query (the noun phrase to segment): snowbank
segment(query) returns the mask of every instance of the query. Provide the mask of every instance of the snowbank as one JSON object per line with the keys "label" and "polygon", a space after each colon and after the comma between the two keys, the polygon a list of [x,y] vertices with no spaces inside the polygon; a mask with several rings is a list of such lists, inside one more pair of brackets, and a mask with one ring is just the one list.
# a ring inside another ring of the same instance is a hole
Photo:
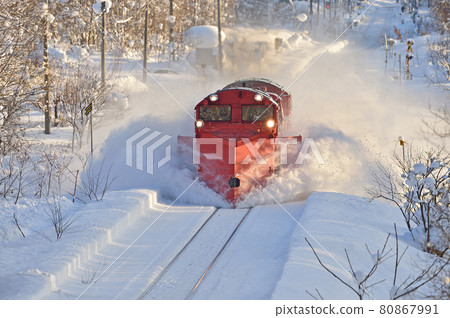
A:
{"label": "snowbank", "polygon": [[[122,230],[130,225],[152,206],[157,205],[155,192],[150,191],[110,192],[104,202],[91,203],[74,212],[76,221],[58,241],[54,240],[50,222],[40,224],[36,222],[27,224],[30,228],[26,233],[26,238],[7,236],[2,238],[9,241],[3,242],[0,252],[0,299],[39,299],[50,291],[57,291],[57,284],[70,276],[82,266],[84,262],[107,244],[113,241]],[[47,216],[43,213],[39,216],[43,219]]]}
{"label": "snowbank", "polygon": [[[397,208],[378,202],[369,203],[367,199],[335,193],[314,193],[308,199],[303,212],[298,220],[299,224],[293,233],[290,243],[288,258],[279,281],[272,295],[272,299],[313,299],[306,291],[318,296],[315,291],[316,287],[325,299],[358,299],[356,294],[321,267],[305,240],[306,237],[315,249],[322,261],[338,275],[351,285],[355,285],[349,273],[350,269],[345,254],[345,249],[347,249],[354,270],[366,274],[373,265],[373,257],[367,251],[366,244],[372,255],[382,248],[388,233],[392,234],[387,246],[387,250],[392,249],[391,255],[395,255],[395,248],[394,223],[396,223],[399,235],[399,248],[401,253],[408,245],[409,248],[399,267],[399,276],[397,282],[401,282],[411,274],[411,270],[427,257],[424,253],[410,245],[414,245],[401,215]],[[381,264],[369,282],[373,283],[386,279],[382,282],[368,289],[365,299],[390,299],[390,292],[392,285],[395,257]],[[423,295],[417,293],[414,298],[423,300]]]}

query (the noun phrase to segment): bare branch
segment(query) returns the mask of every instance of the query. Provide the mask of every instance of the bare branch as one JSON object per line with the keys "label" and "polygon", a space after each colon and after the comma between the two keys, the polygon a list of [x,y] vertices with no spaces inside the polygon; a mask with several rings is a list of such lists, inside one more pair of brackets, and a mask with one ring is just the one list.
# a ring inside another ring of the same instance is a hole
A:
{"label": "bare branch", "polygon": [[326,266],[324,265],[318,256],[315,250],[310,243],[306,237],[305,239],[306,241],[312,250],[316,258],[321,266],[334,277],[339,280],[339,281],[350,289],[361,299],[361,296],[359,292],[346,282],[337,275]]}

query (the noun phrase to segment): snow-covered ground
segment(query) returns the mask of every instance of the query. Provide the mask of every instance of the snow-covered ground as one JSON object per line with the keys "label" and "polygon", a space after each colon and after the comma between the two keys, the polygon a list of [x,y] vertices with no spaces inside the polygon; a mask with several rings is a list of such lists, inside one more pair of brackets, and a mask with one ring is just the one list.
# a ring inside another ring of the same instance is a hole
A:
{"label": "snow-covered ground", "polygon": [[[10,202],[0,201],[0,299],[137,299],[172,260],[217,208],[221,208],[159,283],[144,299],[183,299],[215,256],[249,207],[254,207],[207,274],[191,299],[312,299],[317,289],[325,299],[357,299],[356,295],[322,268],[305,240],[310,242],[324,263],[352,285],[345,249],[348,253],[355,271],[366,274],[373,264],[373,253],[382,248],[387,236],[397,223],[400,250],[410,246],[399,268],[398,281],[403,281],[426,256],[410,235],[398,209],[380,202],[369,202],[364,197],[376,160],[386,160],[398,147],[398,135],[418,145],[427,143],[420,129],[422,120],[429,117],[428,104],[438,105],[446,100],[439,88],[428,87],[424,77],[427,70],[426,43],[431,36],[415,36],[415,58],[412,64],[413,81],[397,81],[398,63],[392,55],[385,66],[385,50],[380,36],[394,37],[393,25],[406,33],[414,34],[409,16],[399,16],[400,6],[395,1],[385,0],[362,5],[358,26],[345,33],[330,47],[331,41],[317,41],[305,35],[285,30],[239,28],[225,31],[227,56],[224,77],[215,77],[213,71],[197,74],[192,72],[185,61],[169,66],[181,74],[153,74],[146,84],[141,81],[142,71],[134,59],[120,58],[121,77],[115,81],[125,94],[127,107],[115,120],[99,123],[95,131],[95,153],[93,166],[103,163],[116,179],[111,190],[101,202],[73,203],[70,195],[60,199],[62,211],[75,222],[58,241],[47,217],[53,202],[24,198],[15,205]],[[325,165],[318,165],[313,159],[298,167],[287,167],[269,181],[266,189],[256,189],[234,210],[218,195],[197,181],[195,174],[176,158],[151,175],[126,165],[125,141],[146,126],[170,136],[172,149],[176,148],[176,135],[193,135],[193,106],[206,95],[240,77],[267,77],[285,86],[295,97],[291,133],[313,138],[325,160]],[[70,146],[71,132],[66,128],[56,128],[48,138],[40,134],[43,125],[36,116],[30,116],[28,138],[49,145]],[[383,282],[368,289],[366,299],[391,299],[394,258],[381,265],[372,279]],[[406,43],[398,41],[392,51],[406,53]],[[272,50],[272,46],[276,37],[283,38],[281,51]],[[418,299],[425,298],[429,290],[425,287],[411,297]],[[24,239],[13,223],[15,213],[25,234]],[[391,236],[386,249],[395,248],[395,239]],[[170,67],[152,63],[151,67]]]}

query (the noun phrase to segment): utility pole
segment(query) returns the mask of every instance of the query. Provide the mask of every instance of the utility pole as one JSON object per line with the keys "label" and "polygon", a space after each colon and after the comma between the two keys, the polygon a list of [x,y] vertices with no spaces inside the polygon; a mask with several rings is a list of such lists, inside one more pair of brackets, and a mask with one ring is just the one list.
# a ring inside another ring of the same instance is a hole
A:
{"label": "utility pole", "polygon": [[[173,23],[169,21],[169,43],[172,43],[173,41]],[[173,16],[173,0],[170,0],[169,13],[170,16]]]}
{"label": "utility pole", "polygon": [[401,70],[402,66],[401,61],[401,54],[400,51],[398,55],[399,59],[399,83],[400,99],[400,104],[402,104],[402,84],[401,86],[402,78],[402,74]]}
{"label": "utility pole", "polygon": [[401,137],[403,136],[399,136],[398,140],[399,140],[400,145],[402,148],[402,152],[403,162],[405,162],[405,142],[403,138]]}
{"label": "utility pole", "polygon": [[218,37],[218,60],[219,58],[218,65],[220,74],[222,74],[223,67],[222,62],[223,57],[222,46],[221,26],[221,7],[220,0],[217,0],[217,13]]}
{"label": "utility pole", "polygon": [[106,5],[105,0],[101,2],[102,22],[102,28],[101,32],[102,36],[101,43],[101,75],[103,89],[105,86],[105,46],[106,38],[105,21],[105,17]]}
{"label": "utility pole", "polygon": [[310,0],[310,15],[312,18],[313,10],[313,0]]}
{"label": "utility pole", "polygon": [[332,0],[333,2],[333,18],[336,18],[336,13],[337,7],[336,9],[337,5],[337,0]]}
{"label": "utility pole", "polygon": [[193,3],[193,26],[196,26],[197,24],[197,0],[194,0]]}
{"label": "utility pole", "polygon": [[87,106],[84,108],[84,112],[85,116],[89,116],[90,114],[90,133],[91,151],[91,155],[93,152],[93,105],[94,101],[90,101],[92,102]]}
{"label": "utility pole", "polygon": [[144,84],[147,80],[147,58],[148,38],[148,0],[146,1],[145,18],[144,38],[144,48],[143,67],[143,78]]}
{"label": "utility pole", "polygon": [[385,78],[387,74],[387,70],[388,56],[388,49],[387,34],[384,35],[385,43],[385,47],[386,51],[385,58]]}
{"label": "utility pole", "polygon": [[43,62],[45,70],[44,83],[45,81],[45,105],[44,109],[45,121],[45,127],[44,134],[50,134],[50,93],[49,72],[50,74],[49,65],[48,46],[49,24],[49,0],[45,0],[46,2],[46,8],[47,12],[44,16],[45,21],[44,34],[44,43]]}
{"label": "utility pole", "polygon": [[325,16],[326,9],[326,5],[325,0],[323,0],[323,18],[324,22],[325,20],[326,14]]}
{"label": "utility pole", "polygon": [[91,144],[90,142],[91,150],[91,156],[93,153],[93,115],[91,110],[90,115],[90,140]]}

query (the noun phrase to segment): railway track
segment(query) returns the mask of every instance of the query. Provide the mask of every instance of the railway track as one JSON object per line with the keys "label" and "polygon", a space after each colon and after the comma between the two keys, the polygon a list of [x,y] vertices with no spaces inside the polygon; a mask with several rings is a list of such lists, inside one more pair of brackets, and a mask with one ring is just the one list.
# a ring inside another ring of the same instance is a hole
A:
{"label": "railway track", "polygon": [[148,299],[190,299],[195,293],[215,263],[239,229],[251,211],[251,209],[216,209],[191,238],[180,250],[175,256],[159,273],[151,282],[138,298],[139,300]]}

